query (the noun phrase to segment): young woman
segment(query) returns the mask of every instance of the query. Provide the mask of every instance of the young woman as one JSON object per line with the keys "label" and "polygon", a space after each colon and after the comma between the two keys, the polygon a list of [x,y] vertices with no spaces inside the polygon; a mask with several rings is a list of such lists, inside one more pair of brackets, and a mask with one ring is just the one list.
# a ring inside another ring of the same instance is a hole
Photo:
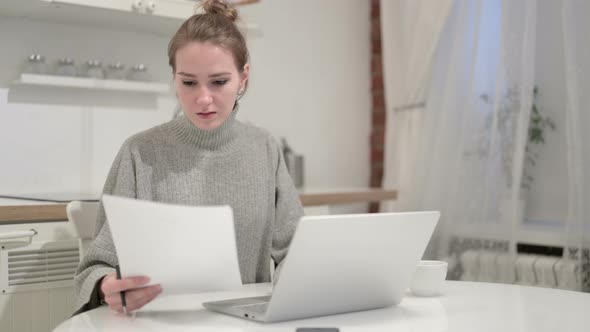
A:
{"label": "young woman", "polygon": [[[289,176],[278,144],[268,132],[236,121],[238,101],[246,90],[249,75],[248,52],[244,38],[234,23],[238,16],[237,11],[222,0],[203,0],[204,14],[194,15],[184,22],[169,43],[168,53],[179,103],[184,114],[176,119],[132,136],[122,146],[114,161],[104,187],[104,193],[145,200],[188,205],[214,205],[229,204],[233,209],[240,270],[243,283],[270,282],[270,259],[279,265],[286,255],[297,223],[303,213],[298,194]],[[117,264],[117,257],[102,205],[97,220],[96,235],[75,276],[76,313],[89,310],[105,302],[114,311],[123,312],[119,292],[126,291],[127,310],[132,311],[140,308],[155,298],[162,291],[159,285],[144,286],[149,283],[149,276],[133,277],[117,280],[114,269]]]}

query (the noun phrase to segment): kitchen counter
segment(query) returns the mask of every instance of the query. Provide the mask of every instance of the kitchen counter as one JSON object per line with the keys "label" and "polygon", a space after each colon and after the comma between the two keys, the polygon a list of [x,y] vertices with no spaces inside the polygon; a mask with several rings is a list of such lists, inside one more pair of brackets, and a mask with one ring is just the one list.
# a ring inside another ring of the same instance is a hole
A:
{"label": "kitchen counter", "polygon": [[[41,201],[29,200],[14,198],[0,200],[0,223],[13,224],[17,223],[44,222],[51,222],[67,220],[66,207],[68,199],[64,199],[62,195],[57,195],[58,199],[52,199],[47,196]],[[397,197],[397,190],[387,190],[375,188],[300,188],[300,197],[302,204],[306,207],[313,206],[376,202],[388,200],[395,200]],[[85,195],[84,200],[93,200],[87,195]]]}
{"label": "kitchen counter", "polygon": [[340,204],[357,203],[377,202],[387,200],[393,200],[397,199],[397,190],[386,190],[378,188],[303,188],[299,190],[300,194],[300,198],[303,206],[334,205]]}

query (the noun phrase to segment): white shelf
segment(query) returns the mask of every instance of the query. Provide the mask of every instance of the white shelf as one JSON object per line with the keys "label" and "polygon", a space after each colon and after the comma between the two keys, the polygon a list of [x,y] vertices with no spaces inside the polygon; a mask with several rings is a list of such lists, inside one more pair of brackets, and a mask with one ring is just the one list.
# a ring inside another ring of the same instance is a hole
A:
{"label": "white shelf", "polygon": [[170,94],[170,88],[167,83],[151,82],[140,82],[120,80],[98,79],[78,77],[73,77],[46,75],[27,74],[21,74],[21,78],[12,83],[16,85],[28,85],[86,89],[97,90],[103,90],[129,92],[157,94]]}

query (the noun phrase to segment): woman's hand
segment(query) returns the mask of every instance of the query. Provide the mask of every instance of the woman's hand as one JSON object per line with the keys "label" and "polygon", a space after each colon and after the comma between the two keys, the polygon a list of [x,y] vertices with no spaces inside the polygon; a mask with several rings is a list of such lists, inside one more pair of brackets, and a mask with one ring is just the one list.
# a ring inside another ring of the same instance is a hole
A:
{"label": "woman's hand", "polygon": [[112,273],[107,275],[102,279],[99,287],[101,298],[108,304],[110,309],[123,314],[123,307],[121,301],[121,292],[125,291],[126,308],[127,312],[131,312],[140,308],[154,299],[162,290],[160,285],[153,285],[144,287],[149,281],[149,277],[130,277],[117,280],[116,273]]}

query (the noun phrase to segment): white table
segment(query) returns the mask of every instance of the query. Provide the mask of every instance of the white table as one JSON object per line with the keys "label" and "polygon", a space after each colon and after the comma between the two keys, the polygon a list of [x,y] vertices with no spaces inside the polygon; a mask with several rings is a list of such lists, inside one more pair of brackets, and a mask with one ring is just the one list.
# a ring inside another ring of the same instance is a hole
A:
{"label": "white table", "polygon": [[[590,294],[551,289],[499,284],[449,281],[446,285],[445,295],[433,298],[421,298],[407,295],[399,306],[375,310],[270,324],[260,323],[210,312],[202,308],[200,304],[204,299],[202,295],[185,295],[161,300],[153,305],[153,310],[159,307],[162,311],[140,312],[128,317],[112,313],[104,306],[76,316],[61,324],[55,331],[215,331],[295,331],[295,327],[339,327],[341,332],[352,331],[463,331],[467,332],[480,331],[526,331],[543,332],[590,331]],[[265,295],[269,293],[269,284],[245,285],[242,295]],[[217,294],[216,298],[230,297],[236,294]]]}

